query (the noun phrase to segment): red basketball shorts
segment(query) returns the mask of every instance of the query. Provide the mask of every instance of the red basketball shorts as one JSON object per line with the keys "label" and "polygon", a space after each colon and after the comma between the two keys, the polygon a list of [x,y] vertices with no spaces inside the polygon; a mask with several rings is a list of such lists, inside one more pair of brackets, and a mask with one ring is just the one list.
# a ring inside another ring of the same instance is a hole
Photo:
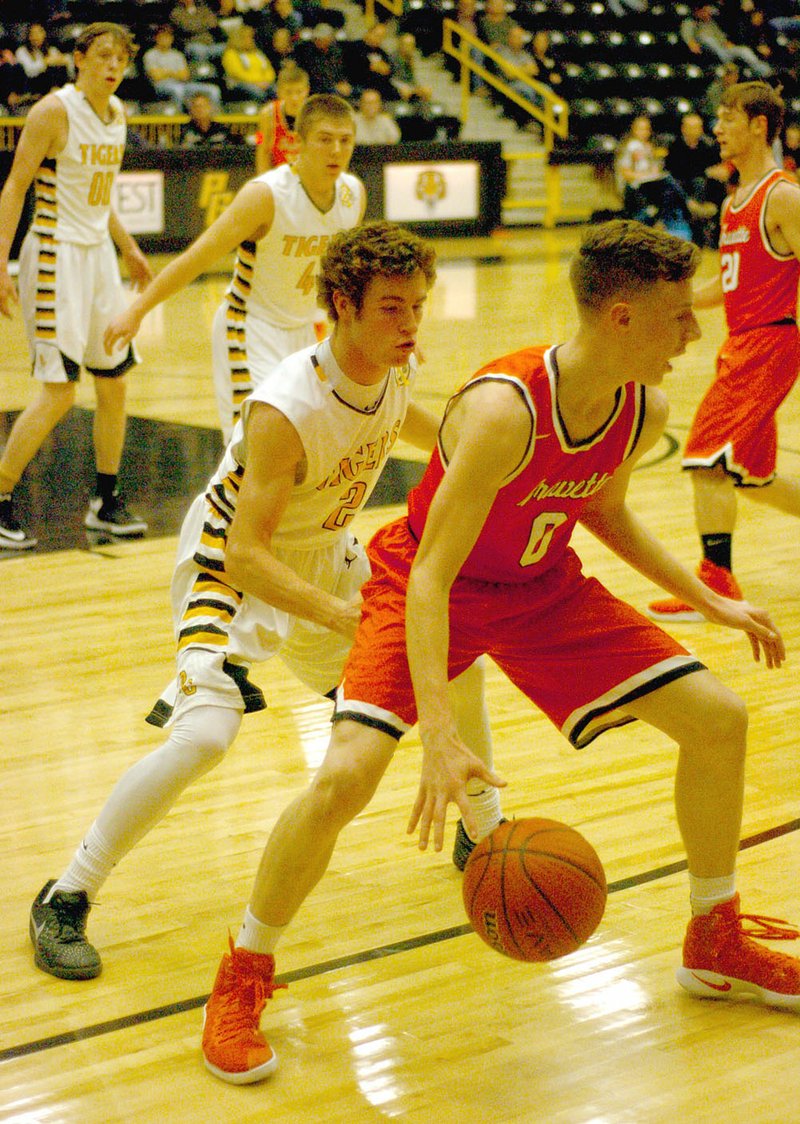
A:
{"label": "red basketball shorts", "polygon": [[[680,644],[592,578],[584,577],[578,557],[569,550],[562,562],[531,582],[497,584],[460,578],[451,590],[449,676],[454,679],[485,652],[577,748],[583,747],[604,730],[632,720],[624,711],[625,704],[683,675],[704,668]],[[405,603],[408,576],[417,545],[404,518],[377,531],[368,549],[373,575],[363,587],[362,617],[337,696],[336,719],[349,718],[377,727],[398,738],[415,723],[417,715],[406,654]]]}
{"label": "red basketball shorts", "polygon": [[689,433],[682,461],[683,469],[710,467],[720,463],[740,486],[761,486],[770,482],[775,473],[777,449],[776,411],[794,385],[800,368],[800,334],[795,327],[787,325],[755,329],[728,337],[718,353],[715,379],[699,405]]}

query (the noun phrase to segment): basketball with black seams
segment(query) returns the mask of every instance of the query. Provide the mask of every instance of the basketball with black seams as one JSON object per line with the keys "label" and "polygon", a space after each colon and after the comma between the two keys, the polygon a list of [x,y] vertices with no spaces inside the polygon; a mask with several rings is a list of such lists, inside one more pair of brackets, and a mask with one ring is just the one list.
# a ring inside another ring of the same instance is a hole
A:
{"label": "basketball with black seams", "polygon": [[540,962],[555,960],[577,950],[594,933],[604,913],[607,897],[607,884],[603,866],[594,848],[578,831],[561,822],[542,818],[526,818],[504,822],[477,844],[467,862],[463,876],[463,898],[467,914],[477,934],[495,951],[519,961]]}

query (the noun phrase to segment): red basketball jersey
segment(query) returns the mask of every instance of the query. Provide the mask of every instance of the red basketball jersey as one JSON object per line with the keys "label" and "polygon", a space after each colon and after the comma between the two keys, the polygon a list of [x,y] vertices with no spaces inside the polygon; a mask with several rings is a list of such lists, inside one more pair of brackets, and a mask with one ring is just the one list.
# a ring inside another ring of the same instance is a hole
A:
{"label": "red basketball jersey", "polygon": [[[644,390],[639,384],[629,383],[619,388],[609,417],[596,433],[580,441],[572,441],[560,416],[556,392],[558,381],[557,348],[528,348],[495,361],[482,369],[450,400],[447,411],[464,390],[478,380],[505,380],[515,385],[531,420],[530,440],[524,459],[508,481],[500,488],[475,545],[461,570],[461,575],[491,582],[510,583],[530,581],[557,563],[566,551],[573,528],[585,504],[606,484],[620,464],[628,458],[636,445],[644,417]],[[446,469],[440,445],[434,452],[420,484],[409,494],[409,524],[417,540],[421,537],[430,505]]]}
{"label": "red basketball jersey", "polygon": [[276,100],[272,103],[273,119],[273,142],[271,152],[272,167],[276,167],[282,164],[293,161],[298,148],[298,140],[296,132],[289,128],[283,110],[283,102]]}
{"label": "red basketball jersey", "polygon": [[731,334],[796,318],[800,264],[792,253],[780,254],[770,245],[765,222],[766,206],[770,194],[779,182],[789,182],[799,191],[796,179],[776,167],[766,174],[753,189],[744,202],[735,206],[730,199],[726,201],[721,218],[720,253],[720,269],[728,329]]}

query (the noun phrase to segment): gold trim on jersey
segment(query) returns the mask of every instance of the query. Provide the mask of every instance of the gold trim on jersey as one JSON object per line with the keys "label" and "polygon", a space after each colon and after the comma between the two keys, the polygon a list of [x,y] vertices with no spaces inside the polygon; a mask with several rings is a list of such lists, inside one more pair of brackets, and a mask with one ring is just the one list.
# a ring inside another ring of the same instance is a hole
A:
{"label": "gold trim on jersey", "polygon": [[34,325],[35,339],[44,342],[54,342],[56,338],[56,277],[57,243],[50,235],[39,234],[39,244],[37,256],[37,274]]}

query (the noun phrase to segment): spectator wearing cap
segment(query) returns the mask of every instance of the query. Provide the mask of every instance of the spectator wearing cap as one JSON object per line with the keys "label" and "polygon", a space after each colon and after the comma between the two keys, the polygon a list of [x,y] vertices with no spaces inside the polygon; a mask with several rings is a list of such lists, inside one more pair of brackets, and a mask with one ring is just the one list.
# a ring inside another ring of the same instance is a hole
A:
{"label": "spectator wearing cap", "polygon": [[335,93],[347,99],[353,94],[353,87],[346,70],[342,48],[336,40],[334,28],[328,23],[320,23],[314,28],[311,39],[302,41],[296,46],[295,55],[297,63],[309,76],[310,90],[312,94],[325,93]]}

